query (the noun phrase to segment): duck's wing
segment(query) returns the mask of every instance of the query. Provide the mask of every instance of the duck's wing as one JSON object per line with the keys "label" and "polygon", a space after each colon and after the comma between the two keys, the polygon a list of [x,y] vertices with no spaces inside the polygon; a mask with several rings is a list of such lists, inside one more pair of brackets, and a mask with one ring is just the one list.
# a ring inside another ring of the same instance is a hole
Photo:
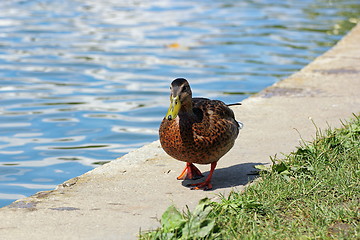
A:
{"label": "duck's wing", "polygon": [[225,135],[229,135],[233,134],[237,136],[239,127],[239,125],[235,118],[233,111],[228,107],[222,101],[216,100],[211,100],[204,98],[194,98],[193,101],[193,110],[198,120],[193,126],[193,130],[196,135],[204,137],[213,137],[214,139],[219,137],[221,138]]}

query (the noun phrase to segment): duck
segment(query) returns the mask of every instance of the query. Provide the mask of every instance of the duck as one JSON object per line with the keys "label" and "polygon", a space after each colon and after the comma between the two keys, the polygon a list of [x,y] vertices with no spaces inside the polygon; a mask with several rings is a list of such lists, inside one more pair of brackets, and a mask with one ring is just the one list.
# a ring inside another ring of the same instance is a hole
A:
{"label": "duck", "polygon": [[210,171],[205,181],[189,185],[192,190],[200,189],[205,190],[209,190],[213,188],[211,181],[213,173],[220,158],[224,156],[234,145],[234,143],[239,133],[240,125],[235,118],[234,113],[229,107],[231,105],[241,105],[241,103],[227,105],[223,102],[219,100],[211,100],[207,98],[193,98],[191,89],[188,81],[184,78],[178,78],[173,80],[170,86],[170,106],[159,127],[159,135],[160,143],[164,151],[172,157],[180,161],[186,162],[185,168],[177,178],[178,180],[193,179],[198,179],[203,177],[203,173],[193,164],[210,164]]}

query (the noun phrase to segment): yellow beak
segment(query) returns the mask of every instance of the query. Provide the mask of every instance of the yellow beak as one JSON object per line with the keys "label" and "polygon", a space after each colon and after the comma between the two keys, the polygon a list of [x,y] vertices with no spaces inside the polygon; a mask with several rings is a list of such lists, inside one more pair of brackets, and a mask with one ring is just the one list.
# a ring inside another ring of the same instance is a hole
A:
{"label": "yellow beak", "polygon": [[181,107],[181,103],[179,99],[179,96],[173,97],[171,95],[170,100],[170,106],[166,115],[166,118],[169,120],[175,119],[176,118]]}

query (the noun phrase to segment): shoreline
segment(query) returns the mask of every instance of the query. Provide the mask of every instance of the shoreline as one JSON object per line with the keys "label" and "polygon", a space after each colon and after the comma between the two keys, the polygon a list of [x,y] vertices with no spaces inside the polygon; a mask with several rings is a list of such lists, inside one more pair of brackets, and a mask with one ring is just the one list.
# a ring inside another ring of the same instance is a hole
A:
{"label": "shoreline", "polygon": [[[0,209],[0,217],[7,220],[0,222],[0,239],[36,239],[50,237],[54,239],[135,239],[140,230],[149,230],[159,226],[158,220],[169,205],[173,204],[181,208],[188,206],[191,210],[204,196],[216,201],[218,194],[227,194],[233,190],[242,191],[248,183],[255,179],[253,165],[272,163],[269,156],[294,151],[302,139],[309,140],[315,135],[316,128],[325,129],[328,125],[335,127],[342,125],[340,121],[348,119],[360,111],[360,27],[359,23],[332,48],[299,71],[285,79],[244,100],[241,106],[232,107],[237,119],[244,124],[233,148],[220,160],[212,181],[214,187],[213,191],[192,191],[185,186],[189,181],[179,182],[176,177],[184,167],[184,163],[174,160],[163,151],[157,141],[131,152],[120,158],[61,184],[54,190],[41,192],[13,203]],[[200,165],[199,169],[204,172],[205,177],[209,173],[210,165]]]}

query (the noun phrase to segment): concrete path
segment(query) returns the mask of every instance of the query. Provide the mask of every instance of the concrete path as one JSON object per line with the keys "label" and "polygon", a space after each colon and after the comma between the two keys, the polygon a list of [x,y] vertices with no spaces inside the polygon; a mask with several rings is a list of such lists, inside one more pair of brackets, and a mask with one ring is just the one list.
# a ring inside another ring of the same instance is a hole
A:
{"label": "concrete path", "polygon": [[[208,197],[216,199],[219,193],[227,193],[233,189],[242,190],[252,177],[253,165],[270,162],[269,156],[276,154],[287,153],[295,149],[300,139],[311,140],[316,131],[313,122],[320,128],[325,128],[328,124],[332,126],[340,126],[340,119],[348,119],[355,113],[360,113],[360,25],[358,25],[333,48],[299,72],[252,97],[243,101],[243,105],[234,107],[237,119],[243,122],[244,126],[233,149],[220,161],[213,177],[214,191],[191,191],[175,179],[185,165],[168,157],[161,149],[158,141],[130,153],[119,159],[66,182],[53,191],[41,192],[30,197],[19,200],[8,206],[0,209],[0,239],[135,239],[140,230],[155,228],[159,225],[157,220],[171,203],[183,209],[187,205],[192,209],[200,198]],[[200,169],[208,173],[210,166],[200,166]]]}

